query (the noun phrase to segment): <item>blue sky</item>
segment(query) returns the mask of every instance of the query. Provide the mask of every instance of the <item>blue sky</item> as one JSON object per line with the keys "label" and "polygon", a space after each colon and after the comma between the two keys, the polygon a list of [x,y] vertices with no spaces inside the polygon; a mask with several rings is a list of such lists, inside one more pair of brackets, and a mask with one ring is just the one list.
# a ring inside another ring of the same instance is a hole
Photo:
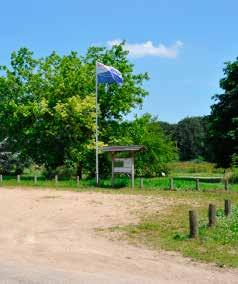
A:
{"label": "blue sky", "polygon": [[139,114],[149,112],[158,116],[160,120],[175,122],[187,116],[203,115],[210,114],[211,96],[219,91],[219,80],[223,75],[224,61],[234,60],[238,55],[237,20],[238,0],[178,0],[130,0],[110,1],[43,0],[39,1],[29,0],[13,1],[9,0],[1,2],[0,35],[0,64],[8,64],[10,53],[20,47],[25,46],[33,50],[36,56],[48,55],[53,49],[64,55],[72,50],[84,53],[88,46],[93,44],[106,45],[111,41],[123,39],[128,42],[128,48],[131,52],[130,59],[135,65],[136,72],[148,71],[152,79],[144,85],[150,94],[145,100],[143,109],[134,111]]}

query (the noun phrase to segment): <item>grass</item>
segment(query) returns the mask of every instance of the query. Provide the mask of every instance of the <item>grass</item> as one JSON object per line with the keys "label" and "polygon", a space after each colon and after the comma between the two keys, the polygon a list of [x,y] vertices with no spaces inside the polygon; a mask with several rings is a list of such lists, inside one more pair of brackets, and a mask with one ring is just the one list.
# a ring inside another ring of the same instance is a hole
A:
{"label": "grass", "polygon": [[[238,206],[234,204],[238,203],[238,195],[234,193],[225,193],[217,194],[213,192],[164,192],[157,193],[165,197],[172,197],[178,201],[166,210],[152,213],[145,215],[145,211],[141,217],[140,222],[136,225],[131,225],[120,227],[114,227],[109,230],[114,231],[120,231],[129,242],[136,244],[142,244],[152,249],[159,250],[177,251],[183,255],[199,261],[210,262],[216,263],[219,267],[227,266],[234,267],[238,267]],[[195,240],[190,239],[188,235],[189,230],[188,225],[188,211],[191,207],[195,208],[198,213],[199,219],[199,239]],[[207,209],[209,203],[215,203],[219,209],[217,212],[217,225],[213,228],[207,228]],[[232,217],[225,217],[223,213],[223,205],[224,199],[231,199],[233,204],[233,213]]]}
{"label": "grass", "polygon": [[[90,187],[91,188],[96,186],[94,179],[88,180],[81,180],[78,185],[76,179],[68,179],[70,180],[59,179],[57,184],[54,179],[50,180],[47,180],[42,177],[38,177],[37,182],[38,183],[34,183],[34,177],[28,176],[21,176],[20,182],[17,182],[16,177],[12,176],[4,176],[2,182],[0,185],[5,186],[26,186],[37,187],[68,188],[77,189]],[[158,177],[156,178],[143,178],[143,186],[145,190],[169,190],[170,186],[170,177]],[[196,183],[194,179],[190,178],[185,178],[174,177],[174,190],[192,190],[196,190]],[[200,180],[200,191],[213,190],[224,190],[224,183],[213,178],[209,179],[210,178]],[[115,188],[130,188],[130,179],[121,177],[116,179],[115,184]],[[111,179],[105,179],[100,181],[100,188],[111,188]],[[238,183],[229,184],[229,191],[238,191]],[[140,180],[138,177],[135,181],[135,187],[140,189]]]}
{"label": "grass", "polygon": [[171,168],[171,175],[175,176],[178,175],[183,175],[204,176],[221,176],[221,178],[224,174],[224,169],[220,168],[216,168],[215,164],[207,162],[200,162],[188,161],[184,162],[178,161],[180,162],[175,162],[169,163],[168,167]]}

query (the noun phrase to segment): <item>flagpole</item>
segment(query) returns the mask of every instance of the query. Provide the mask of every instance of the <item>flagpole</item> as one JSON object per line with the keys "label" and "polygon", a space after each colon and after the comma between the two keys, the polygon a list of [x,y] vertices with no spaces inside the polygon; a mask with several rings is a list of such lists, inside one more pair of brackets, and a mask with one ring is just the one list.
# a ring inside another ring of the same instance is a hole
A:
{"label": "flagpole", "polygon": [[98,187],[99,183],[99,170],[98,153],[98,84],[97,67],[97,61],[96,64],[96,184]]}

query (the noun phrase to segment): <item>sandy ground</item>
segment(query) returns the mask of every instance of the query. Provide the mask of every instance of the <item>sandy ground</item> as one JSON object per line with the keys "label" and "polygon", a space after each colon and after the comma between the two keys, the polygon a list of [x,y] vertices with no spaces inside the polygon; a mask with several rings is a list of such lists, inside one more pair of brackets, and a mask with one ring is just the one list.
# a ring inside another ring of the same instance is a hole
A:
{"label": "sandy ground", "polygon": [[158,210],[164,210],[170,201],[164,200],[160,197],[147,197],[131,195],[108,194],[91,192],[79,193],[66,191],[18,189],[8,189],[0,188],[0,283],[131,283],[195,283],[238,283],[238,270],[231,270],[219,269],[211,265],[197,264],[179,256],[163,252],[154,252],[143,248],[131,246],[123,242],[117,241],[111,241],[108,237],[98,233],[95,229],[136,222],[138,210],[145,210],[156,206]]}

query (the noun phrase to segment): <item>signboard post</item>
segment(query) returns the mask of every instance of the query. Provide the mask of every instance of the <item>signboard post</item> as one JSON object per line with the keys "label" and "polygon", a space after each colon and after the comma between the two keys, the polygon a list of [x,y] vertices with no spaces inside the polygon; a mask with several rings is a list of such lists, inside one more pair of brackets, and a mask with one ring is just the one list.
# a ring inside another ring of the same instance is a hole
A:
{"label": "signboard post", "polygon": [[[111,154],[112,164],[112,187],[114,187],[115,183],[115,174],[125,174],[130,175],[131,179],[131,187],[134,188],[134,175],[135,177],[134,168],[134,159],[135,153],[140,151],[144,149],[144,146],[140,145],[132,145],[130,146],[106,146],[102,148],[103,152],[108,152]],[[125,152],[129,153],[129,157],[126,158],[116,157],[117,152],[118,153],[123,153]]]}
{"label": "signboard post", "polygon": [[115,158],[114,152],[112,155],[112,186],[114,186],[114,182],[115,174],[121,174],[119,173],[129,174],[131,178],[131,184],[133,189],[134,185],[134,158],[133,156],[129,158]]}

